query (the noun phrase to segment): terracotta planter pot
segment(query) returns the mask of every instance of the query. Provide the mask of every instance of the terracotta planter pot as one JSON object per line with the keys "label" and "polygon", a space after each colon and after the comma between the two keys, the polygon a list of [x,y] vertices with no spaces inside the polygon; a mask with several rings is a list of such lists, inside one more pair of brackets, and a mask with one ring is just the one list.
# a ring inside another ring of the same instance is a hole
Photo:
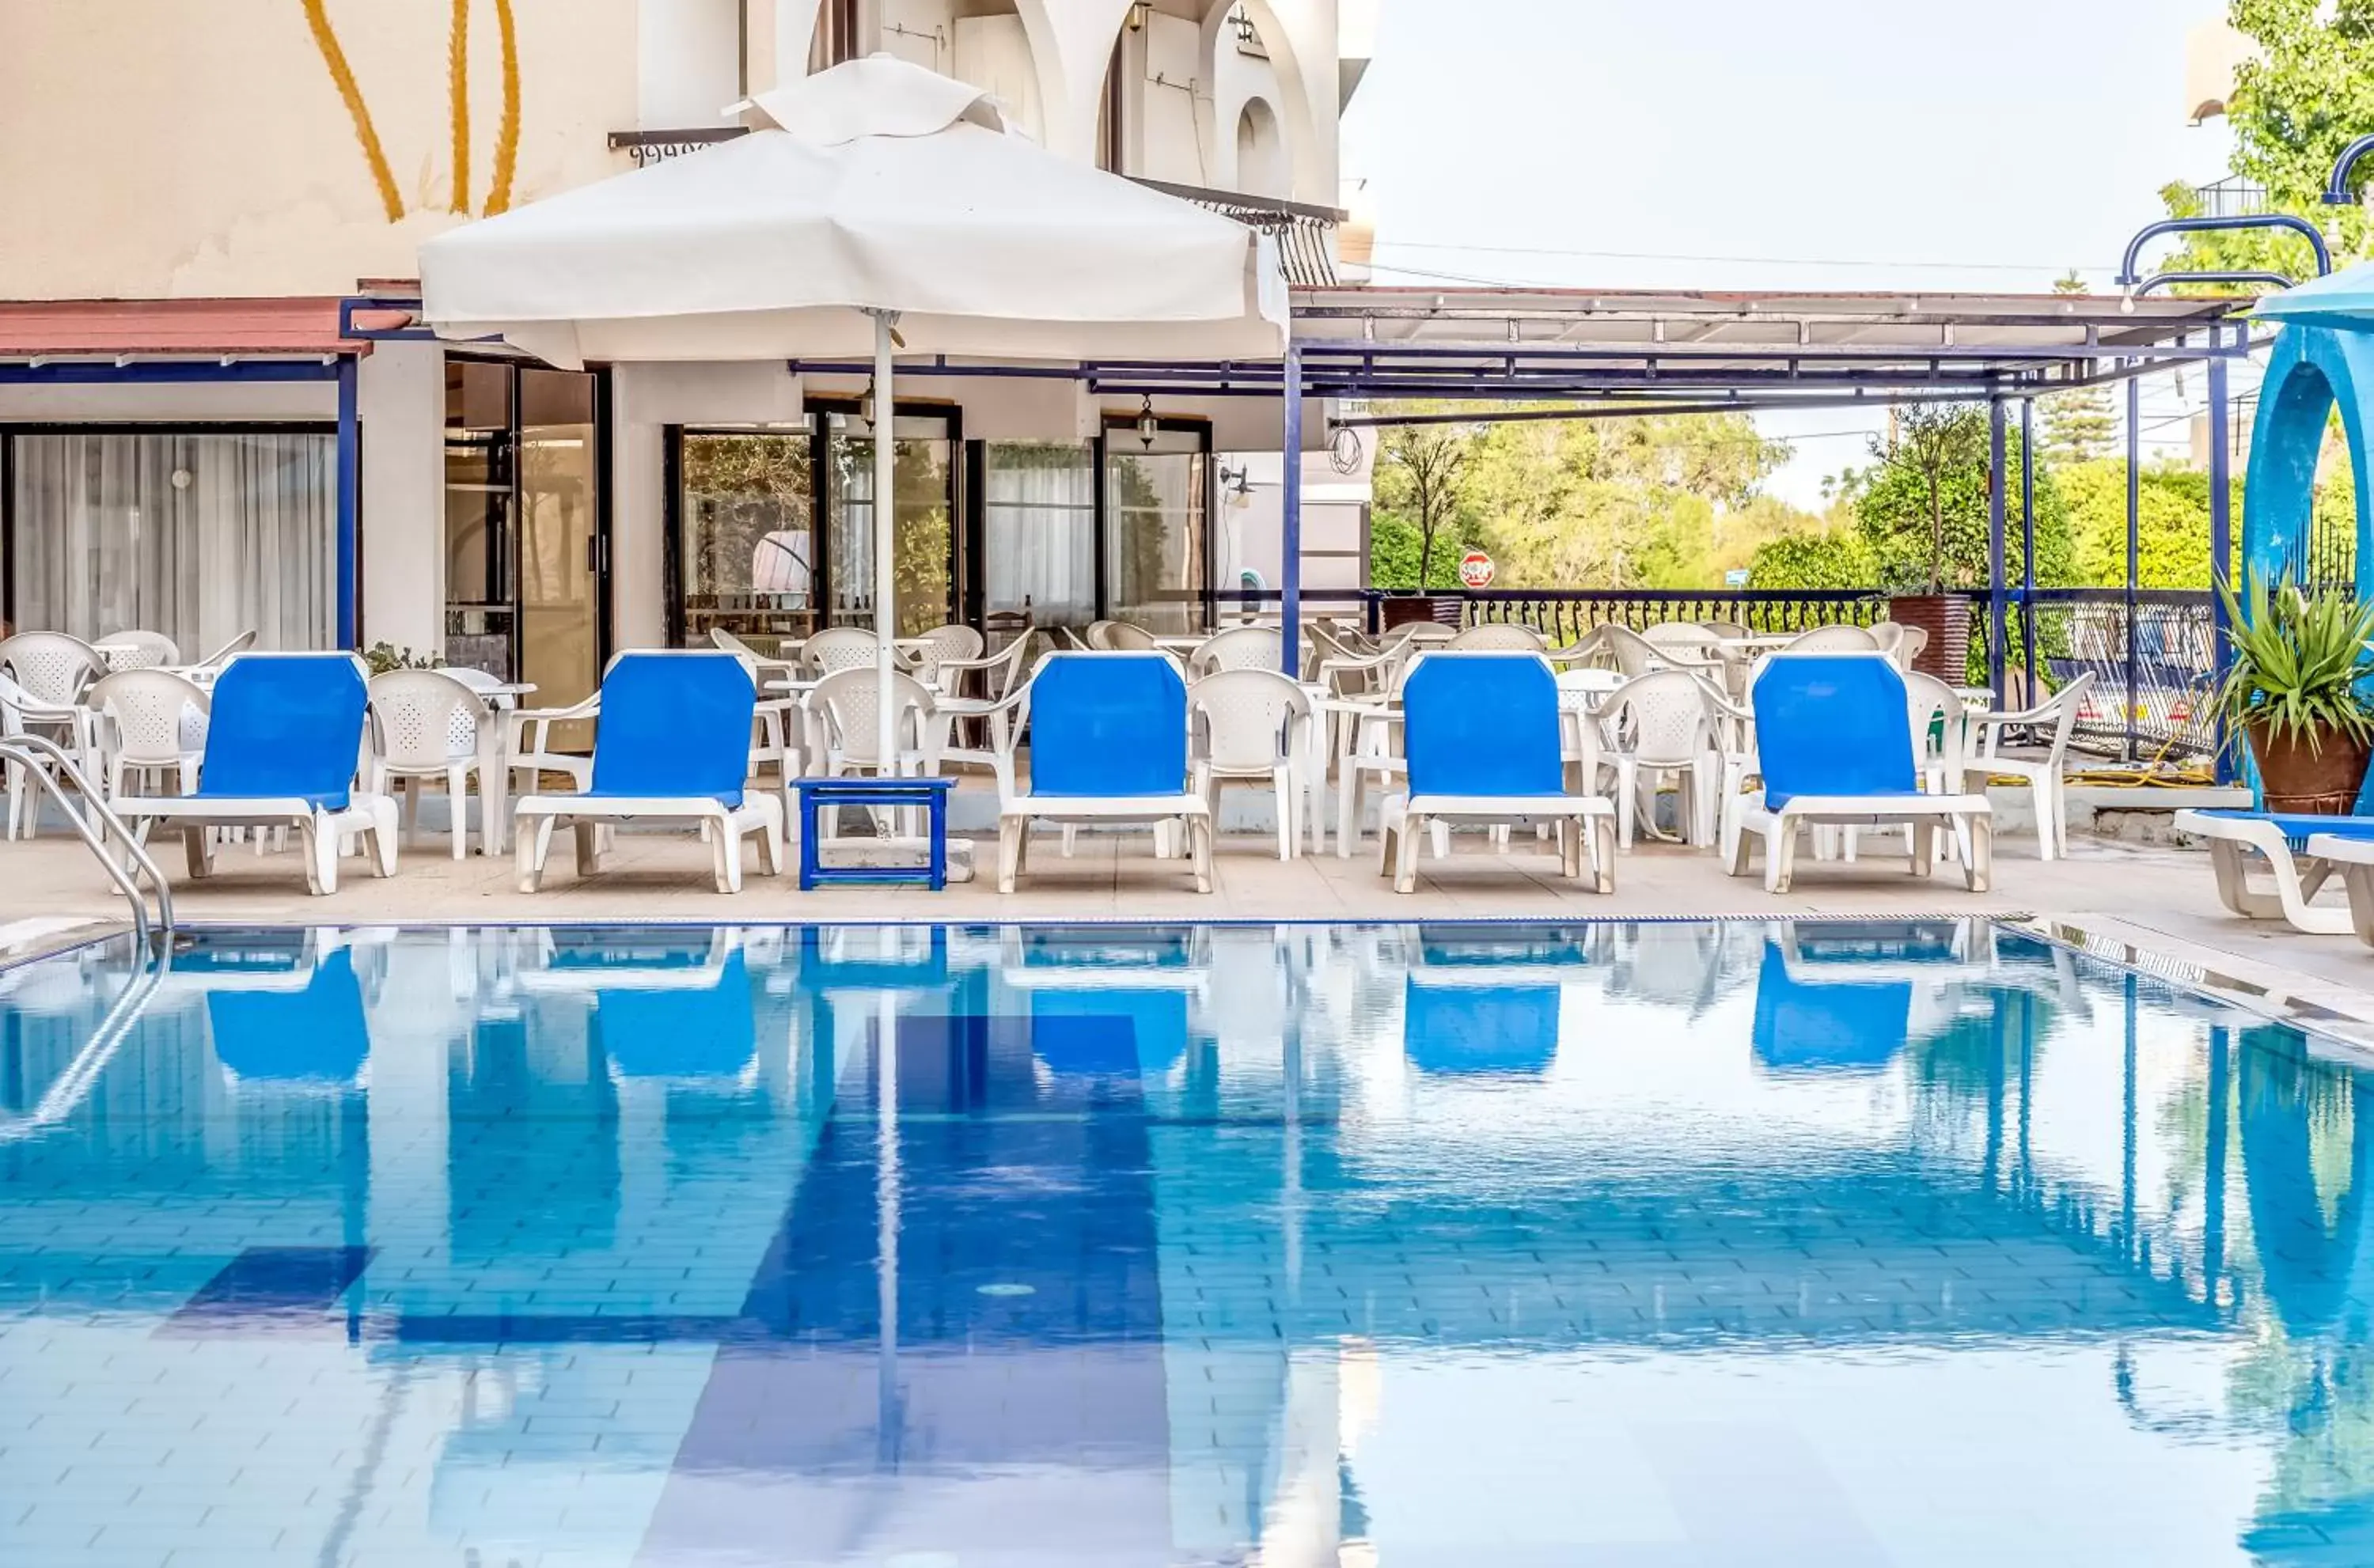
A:
{"label": "terracotta planter pot", "polygon": [[1927,631],[1930,639],[1912,667],[1956,687],[1967,684],[1970,623],[1969,601],[1957,595],[1922,595],[1893,596],[1889,602],[1889,618],[1901,625]]}
{"label": "terracotta planter pot", "polygon": [[2327,731],[2321,734],[2319,749],[2312,753],[2305,738],[2292,732],[2277,738],[2263,724],[2251,724],[2246,732],[2259,770],[2266,810],[2272,813],[2320,815],[2348,815],[2357,801],[2368,766],[2369,755],[2368,744]]}

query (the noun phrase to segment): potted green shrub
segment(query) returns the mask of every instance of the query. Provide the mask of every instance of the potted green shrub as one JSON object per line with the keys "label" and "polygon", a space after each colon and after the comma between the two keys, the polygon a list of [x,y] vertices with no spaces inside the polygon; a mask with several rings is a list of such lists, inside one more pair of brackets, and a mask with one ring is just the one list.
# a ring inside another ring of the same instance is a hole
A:
{"label": "potted green shrub", "polygon": [[2374,676],[2374,603],[2361,603],[2349,591],[2322,589],[2305,591],[2288,579],[2273,585],[2251,573],[2239,598],[2229,583],[2218,585],[2227,611],[2232,667],[2217,696],[2218,710],[2231,726],[2247,736],[2259,773],[2266,810],[2277,813],[2343,814],[2355,808],[2374,747],[2374,698],[2367,687]]}

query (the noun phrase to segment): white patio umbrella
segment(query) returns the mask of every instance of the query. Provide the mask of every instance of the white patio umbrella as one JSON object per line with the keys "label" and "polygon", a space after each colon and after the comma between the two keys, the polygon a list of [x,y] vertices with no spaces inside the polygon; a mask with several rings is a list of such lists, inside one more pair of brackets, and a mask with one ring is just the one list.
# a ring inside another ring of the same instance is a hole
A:
{"label": "white patio umbrella", "polygon": [[892,425],[896,350],[1003,360],[1273,357],[1285,349],[1288,305],[1274,242],[1217,214],[1052,154],[1010,130],[984,91],[883,54],[850,63],[736,105],[751,135],[523,206],[430,240],[420,248],[424,318],[442,337],[501,339],[551,363],[744,360],[874,355],[876,404],[874,586],[883,757],[891,757],[890,652],[894,622]]}

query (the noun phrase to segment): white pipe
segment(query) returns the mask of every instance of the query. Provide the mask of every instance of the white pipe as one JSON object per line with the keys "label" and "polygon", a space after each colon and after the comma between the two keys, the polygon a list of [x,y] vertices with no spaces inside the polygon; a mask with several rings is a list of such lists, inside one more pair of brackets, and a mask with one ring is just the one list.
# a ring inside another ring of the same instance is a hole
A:
{"label": "white pipe", "polygon": [[873,519],[874,576],[874,608],[876,636],[877,700],[877,755],[880,770],[886,778],[896,771],[896,730],[893,700],[895,594],[894,551],[895,536],[894,452],[895,406],[893,348],[893,311],[872,310],[876,324],[873,431],[875,467]]}

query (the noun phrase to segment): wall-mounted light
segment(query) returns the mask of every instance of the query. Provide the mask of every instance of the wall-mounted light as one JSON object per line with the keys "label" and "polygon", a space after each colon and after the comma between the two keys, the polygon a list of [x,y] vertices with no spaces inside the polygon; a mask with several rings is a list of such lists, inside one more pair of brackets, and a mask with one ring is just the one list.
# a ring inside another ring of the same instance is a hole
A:
{"label": "wall-mounted light", "polygon": [[1218,477],[1224,505],[1231,509],[1244,509],[1252,503],[1252,485],[1248,467],[1232,468],[1224,462],[1218,467]]}
{"label": "wall-mounted light", "polygon": [[859,402],[859,418],[870,427],[876,424],[876,381],[870,376],[867,386]]}
{"label": "wall-mounted light", "polygon": [[1143,446],[1149,451],[1157,441],[1160,429],[1159,421],[1152,406],[1150,393],[1143,398],[1141,410],[1134,423],[1136,431]]}
{"label": "wall-mounted light", "polygon": [[1151,0],[1134,0],[1126,16],[1126,26],[1132,32],[1143,29],[1152,10]]}

